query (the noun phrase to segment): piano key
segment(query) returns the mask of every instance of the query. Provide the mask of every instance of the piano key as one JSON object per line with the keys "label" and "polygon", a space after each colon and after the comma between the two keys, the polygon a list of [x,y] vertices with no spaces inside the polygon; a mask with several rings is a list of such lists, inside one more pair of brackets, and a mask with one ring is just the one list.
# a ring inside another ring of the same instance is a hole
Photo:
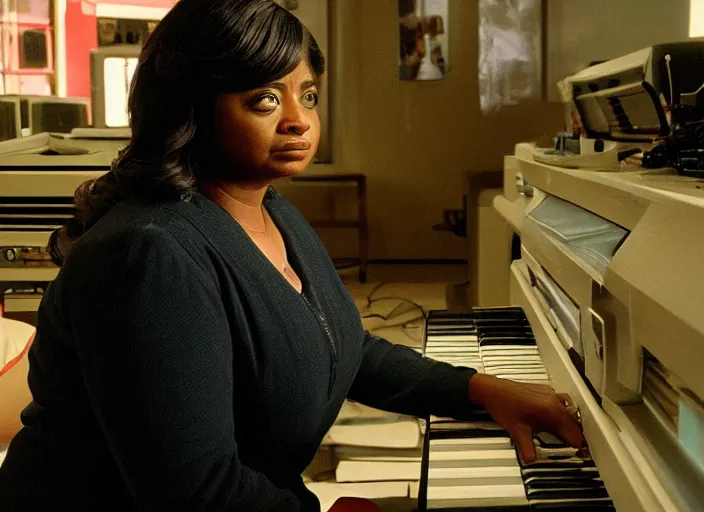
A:
{"label": "piano key", "polygon": [[572,488],[550,489],[526,489],[525,491],[529,501],[533,499],[592,499],[608,497],[608,493],[605,487],[585,489],[577,487]]}
{"label": "piano key", "polygon": [[437,346],[433,345],[426,348],[426,353],[439,354],[456,354],[479,353],[479,349],[473,350],[467,348],[469,347],[443,346]]}
{"label": "piano key", "polygon": [[482,354],[490,355],[505,354],[519,355],[526,354],[532,354],[539,355],[539,349],[534,345],[499,344],[495,345],[481,345],[477,344],[476,347]]}
{"label": "piano key", "polygon": [[518,359],[518,360],[505,357],[493,356],[487,357],[479,357],[485,366],[494,366],[496,367],[506,365],[518,367],[523,366],[528,366],[542,364],[542,361],[539,356],[528,356]]}
{"label": "piano key", "polygon": [[532,500],[530,506],[530,512],[561,512],[577,510],[580,512],[615,512],[616,510],[610,498],[601,498],[589,500]]}
{"label": "piano key", "polygon": [[[478,476],[470,478],[460,478],[455,475],[449,478],[438,478],[434,476],[428,478],[428,485],[434,487],[446,487],[477,486],[514,485],[524,485],[520,474],[517,476],[508,477],[504,476]],[[515,468],[470,468],[485,472],[490,469],[506,469],[511,470]],[[462,468],[444,468],[450,471],[456,471]]]}
{"label": "piano key", "polygon": [[479,339],[479,347],[496,346],[517,345],[526,346],[532,346],[536,345],[535,340],[526,338],[515,338],[498,337],[494,338],[489,338]]}
{"label": "piano key", "polygon": [[537,461],[523,465],[526,471],[546,468],[550,469],[587,468],[594,468],[595,464],[594,460],[590,458],[572,457],[573,458],[559,460],[547,461]]}
{"label": "piano key", "polygon": [[516,484],[512,485],[473,486],[467,486],[447,487],[443,486],[435,487],[428,487],[427,496],[427,500],[460,500],[490,498],[526,498],[525,490],[522,484]]}
{"label": "piano key", "polygon": [[525,368],[520,368],[506,369],[498,371],[490,372],[491,368],[487,367],[485,369],[487,373],[498,376],[519,376],[524,375],[532,378],[537,375],[541,376],[546,379],[547,375],[543,369]]}
{"label": "piano key", "polygon": [[483,358],[491,359],[492,358],[496,359],[500,358],[507,359],[514,359],[518,361],[523,360],[534,360],[542,361],[539,354],[535,351],[520,351],[509,349],[504,352],[496,351],[493,352],[479,351],[479,355]]}
{"label": "piano key", "polygon": [[471,325],[465,325],[457,324],[455,325],[428,325],[426,331],[427,333],[448,334],[459,334],[478,335],[478,332],[475,326]]}
{"label": "piano key", "polygon": [[434,436],[430,439],[472,437],[508,437],[508,433],[501,427],[492,421],[477,421],[473,422],[451,421],[444,421],[440,420],[431,422],[431,428]]}
{"label": "piano key", "polygon": [[542,363],[542,360],[539,355],[528,355],[517,357],[512,357],[503,355],[486,355],[482,357],[482,360],[489,363],[494,362],[503,362],[507,364],[525,362]]}
{"label": "piano key", "polygon": [[535,435],[534,440],[535,444],[545,447],[563,447],[567,445],[563,440],[556,436],[552,434],[545,432],[540,432]]}
{"label": "piano key", "polygon": [[502,379],[509,380],[517,382],[538,384],[547,382],[550,380],[546,377],[541,376],[521,375],[495,375],[496,378]]}
{"label": "piano key", "polygon": [[467,462],[472,461],[479,461],[488,463],[500,463],[497,461],[510,461],[518,465],[518,461],[515,450],[511,448],[507,449],[488,450],[483,448],[474,450],[466,449],[445,452],[443,451],[435,451],[431,449],[429,456],[429,461],[434,462],[463,461]]}
{"label": "piano key", "polygon": [[[471,339],[468,341],[459,340],[454,338],[450,336],[437,336],[433,335],[426,338],[426,344],[430,345],[445,346],[453,346],[466,347],[470,346],[477,347],[479,346],[478,342],[478,338]],[[469,337],[471,335],[465,335]]]}
{"label": "piano key", "polygon": [[493,306],[491,307],[480,307],[472,308],[471,315],[478,318],[483,316],[494,315],[499,315],[524,316],[523,309],[519,306]]}
{"label": "piano key", "polygon": [[570,468],[544,468],[526,469],[524,466],[522,469],[524,480],[532,476],[552,477],[567,476],[574,478],[585,479],[590,479],[599,475],[598,471],[596,467]]}
{"label": "piano key", "polygon": [[481,337],[495,337],[499,336],[512,337],[535,337],[529,325],[521,324],[517,325],[504,323],[505,324],[489,325],[476,325],[477,334]]}
{"label": "piano key", "polygon": [[516,365],[500,365],[486,364],[487,373],[490,369],[490,371],[500,373],[504,370],[511,370],[517,368],[528,370],[540,370],[547,374],[547,370],[544,366],[540,365],[533,364],[527,363],[528,364]]}
{"label": "piano key", "polygon": [[428,343],[432,343],[436,341],[449,340],[456,342],[476,342],[479,340],[476,336],[464,334],[463,335],[447,334],[448,335],[442,334],[433,334],[426,337]]}
{"label": "piano key", "polygon": [[454,468],[434,467],[429,469],[429,479],[437,480],[444,479],[465,479],[498,478],[522,478],[520,468],[514,466],[510,467],[472,467]]}
{"label": "piano key", "polygon": [[527,488],[541,489],[575,488],[603,488],[604,484],[602,479],[598,477],[587,479],[576,479],[563,476],[564,477],[531,477],[525,480],[524,483]]}
{"label": "piano key", "polygon": [[433,439],[430,440],[430,446],[434,449],[442,449],[445,447],[449,447],[453,449],[464,446],[476,446],[474,447],[490,445],[506,445],[508,450],[511,446],[510,438],[507,434],[506,436],[484,437],[447,438]]}
{"label": "piano key", "polygon": [[[576,457],[578,452],[554,436],[541,433],[534,439],[538,460],[531,464],[524,464],[518,457],[507,433],[492,421],[449,421],[444,419],[428,423],[429,437],[424,444],[424,450],[428,451],[424,477],[430,510],[434,501],[438,507],[473,510],[518,511],[615,510],[593,460]],[[426,357],[438,358],[456,366],[470,362],[488,374],[514,381],[550,385],[550,379],[528,321],[521,309],[516,307],[507,314],[506,309],[494,319],[490,310],[483,318],[478,309],[465,316],[463,327],[470,329],[469,334],[458,329],[459,323],[443,323],[442,319],[429,315],[425,342]],[[451,335],[472,336],[472,341],[455,342]],[[487,458],[487,451],[502,455],[495,459]],[[501,492],[516,493],[510,497],[502,497]],[[520,468],[520,482],[516,472]]]}

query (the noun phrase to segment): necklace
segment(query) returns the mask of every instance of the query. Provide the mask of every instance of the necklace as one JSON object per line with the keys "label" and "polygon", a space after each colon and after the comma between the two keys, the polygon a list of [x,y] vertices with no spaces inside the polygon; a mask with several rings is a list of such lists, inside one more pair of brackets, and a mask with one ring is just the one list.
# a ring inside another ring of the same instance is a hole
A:
{"label": "necklace", "polygon": [[262,206],[263,226],[264,230],[263,233],[267,241],[273,248],[281,259],[282,263],[282,270],[284,273],[288,273],[287,257],[286,252],[285,245],[283,248],[283,253],[281,249],[280,249],[278,241],[273,240],[269,233],[268,224],[267,213],[263,204]]}

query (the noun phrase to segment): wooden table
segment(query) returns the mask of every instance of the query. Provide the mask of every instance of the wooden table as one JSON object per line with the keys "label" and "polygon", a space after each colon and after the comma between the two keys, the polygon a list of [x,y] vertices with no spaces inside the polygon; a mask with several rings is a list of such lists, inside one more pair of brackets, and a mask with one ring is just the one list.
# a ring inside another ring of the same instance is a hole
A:
{"label": "wooden table", "polygon": [[356,220],[338,220],[334,219],[314,220],[310,222],[313,228],[331,229],[346,228],[357,229],[359,238],[358,257],[354,262],[359,264],[359,276],[360,282],[366,282],[368,262],[368,228],[367,205],[367,190],[366,175],[361,173],[330,173],[310,172],[290,178],[295,182],[337,183],[346,182],[356,183],[357,191],[358,215]]}

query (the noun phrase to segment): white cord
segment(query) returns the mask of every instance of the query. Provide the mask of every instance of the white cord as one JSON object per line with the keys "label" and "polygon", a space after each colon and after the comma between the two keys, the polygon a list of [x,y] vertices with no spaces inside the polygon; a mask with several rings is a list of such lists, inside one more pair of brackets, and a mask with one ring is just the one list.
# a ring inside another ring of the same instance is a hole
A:
{"label": "white cord", "polygon": [[671,56],[670,54],[666,54],[664,58],[665,58],[669,81],[670,95],[670,107],[674,107],[674,100],[673,85],[671,69],[670,64],[671,60]]}

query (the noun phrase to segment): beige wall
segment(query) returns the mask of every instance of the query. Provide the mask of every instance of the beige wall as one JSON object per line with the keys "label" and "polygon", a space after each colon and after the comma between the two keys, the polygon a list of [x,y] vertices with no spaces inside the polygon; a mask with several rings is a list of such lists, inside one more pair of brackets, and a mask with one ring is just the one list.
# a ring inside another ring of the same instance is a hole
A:
{"label": "beige wall", "polygon": [[548,54],[549,58],[548,75],[550,82],[549,98],[557,101],[558,93],[554,84],[559,80],[588,66],[589,62],[597,60],[608,60],[659,43],[689,40],[690,0],[548,0]]}
{"label": "beige wall", "polygon": [[[537,104],[506,108],[497,115],[485,118],[479,110],[477,71],[477,6],[475,1],[451,0],[449,22],[451,69],[444,80],[437,82],[401,82],[398,78],[397,64],[398,42],[397,0],[331,0],[331,46],[330,59],[332,96],[333,168],[367,173],[369,184],[370,254],[372,258],[390,259],[467,258],[466,241],[449,234],[432,231],[432,225],[441,222],[442,209],[461,208],[465,172],[502,168],[503,155],[512,151],[513,144],[547,133],[552,134],[562,125],[561,106]],[[322,232],[323,238],[333,255],[353,252],[355,239]],[[306,211],[315,202],[311,194],[291,192],[292,199]],[[340,193],[332,199],[339,210],[350,204]]]}
{"label": "beige wall", "polygon": [[[477,2],[473,0],[451,0],[449,25],[451,69],[443,82],[400,82],[397,76],[397,0],[331,0],[330,72],[332,109],[333,170],[366,172],[369,180],[370,248],[371,258],[466,258],[466,241],[445,233],[433,232],[432,225],[441,222],[442,209],[460,208],[466,172],[501,168],[503,155],[512,151],[514,143],[553,133],[562,128],[562,108],[559,104],[542,102],[505,108],[496,115],[484,116],[479,109],[477,71]],[[611,58],[655,43],[687,39],[689,22],[689,0],[548,0],[549,63],[547,69],[549,85],[588,64],[590,60]],[[311,216],[323,216],[331,210],[352,214],[351,194],[339,192],[330,195],[319,189],[292,192],[292,198]],[[353,254],[355,237],[336,230],[320,234],[333,255]]]}

